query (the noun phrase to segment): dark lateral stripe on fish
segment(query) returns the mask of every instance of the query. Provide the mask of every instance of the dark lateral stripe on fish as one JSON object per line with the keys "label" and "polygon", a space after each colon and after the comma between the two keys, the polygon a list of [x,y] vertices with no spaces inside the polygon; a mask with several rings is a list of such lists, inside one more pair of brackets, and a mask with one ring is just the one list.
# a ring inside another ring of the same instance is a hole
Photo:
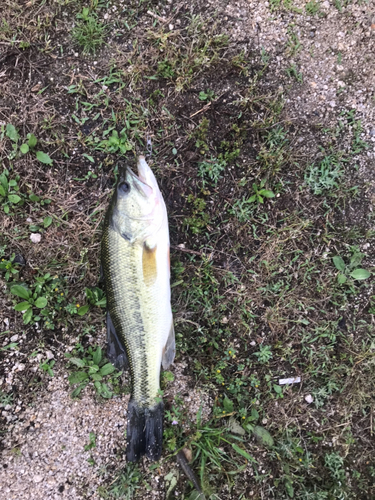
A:
{"label": "dark lateral stripe on fish", "polygon": [[157,246],[150,249],[145,242],[143,246],[142,261],[143,275],[144,281],[148,286],[153,284],[156,280],[157,276],[157,267],[156,256]]}

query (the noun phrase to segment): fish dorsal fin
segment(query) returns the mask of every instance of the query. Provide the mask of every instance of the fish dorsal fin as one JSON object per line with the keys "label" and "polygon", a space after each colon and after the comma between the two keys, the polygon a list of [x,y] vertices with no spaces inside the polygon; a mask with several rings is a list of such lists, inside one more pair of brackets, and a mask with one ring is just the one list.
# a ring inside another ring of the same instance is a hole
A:
{"label": "fish dorsal fin", "polygon": [[149,286],[153,284],[156,280],[157,276],[157,263],[156,258],[157,248],[156,244],[151,248],[148,242],[144,242],[143,247],[142,260],[143,278],[146,285]]}
{"label": "fish dorsal fin", "polygon": [[175,335],[173,321],[172,322],[168,338],[164,348],[163,347],[162,364],[164,370],[168,369],[173,362],[174,360],[176,348],[175,350]]}

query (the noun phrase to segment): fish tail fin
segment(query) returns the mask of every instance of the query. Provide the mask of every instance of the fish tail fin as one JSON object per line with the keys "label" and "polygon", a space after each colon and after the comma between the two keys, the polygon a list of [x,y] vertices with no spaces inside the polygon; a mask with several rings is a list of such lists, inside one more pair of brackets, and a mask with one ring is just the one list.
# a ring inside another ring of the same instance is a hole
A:
{"label": "fish tail fin", "polygon": [[163,428],[163,422],[164,406],[163,402],[158,403],[157,405],[151,408],[147,408],[139,407],[135,401],[131,399],[128,406],[127,441],[127,449],[126,451],[127,461],[132,462],[138,461],[142,455],[146,455],[151,460],[159,460],[162,450]]}

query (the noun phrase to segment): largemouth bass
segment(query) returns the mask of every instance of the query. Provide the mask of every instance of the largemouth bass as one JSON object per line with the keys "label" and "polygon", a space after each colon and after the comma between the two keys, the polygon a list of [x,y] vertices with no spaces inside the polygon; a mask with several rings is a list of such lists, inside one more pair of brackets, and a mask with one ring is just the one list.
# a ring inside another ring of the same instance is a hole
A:
{"label": "largemouth bass", "polygon": [[101,249],[101,259],[107,298],[107,326],[108,356],[111,362],[119,369],[130,367],[132,387],[128,410],[127,437],[127,461],[136,461],[145,453],[151,460],[157,460],[161,456],[163,431],[163,403],[159,397],[161,364],[166,370],[174,360],[175,350],[175,339],[170,299],[169,231],[166,207],[155,177],[142,155],[137,162],[138,176],[129,167],[121,174],[108,210],[105,220]]}

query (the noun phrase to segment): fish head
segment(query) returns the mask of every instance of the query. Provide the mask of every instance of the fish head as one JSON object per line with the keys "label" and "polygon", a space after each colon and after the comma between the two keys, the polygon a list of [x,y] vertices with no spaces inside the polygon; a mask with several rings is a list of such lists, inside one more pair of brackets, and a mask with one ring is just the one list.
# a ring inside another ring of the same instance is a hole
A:
{"label": "fish head", "polygon": [[138,170],[138,176],[128,167],[121,173],[113,200],[111,223],[113,227],[126,239],[133,241],[141,239],[144,240],[153,235],[162,225],[166,214],[166,210],[164,202],[154,174],[148,165],[143,156],[139,156],[137,164]]}

